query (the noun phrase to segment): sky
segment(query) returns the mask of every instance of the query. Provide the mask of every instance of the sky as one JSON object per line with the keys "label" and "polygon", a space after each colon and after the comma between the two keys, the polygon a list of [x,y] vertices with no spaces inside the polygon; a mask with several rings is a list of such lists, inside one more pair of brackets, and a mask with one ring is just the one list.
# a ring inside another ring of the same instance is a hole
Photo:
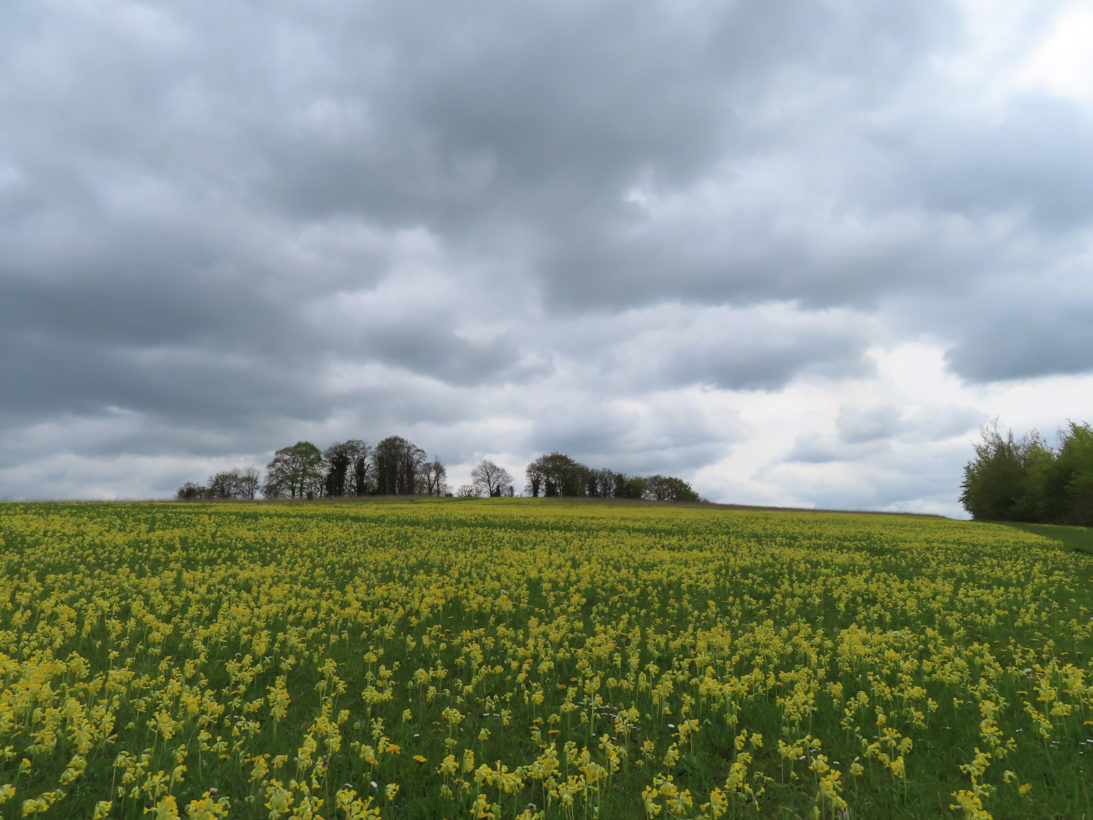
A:
{"label": "sky", "polygon": [[401,434],[445,462],[454,489],[484,457],[509,469],[521,489],[527,462],[557,450],[593,467],[681,476],[713,502],[966,515],[958,503],[960,481],[983,423],[1053,436],[1069,420],[1093,422],[1093,12],[1086,3],[1045,0],[674,2],[472,2],[7,0],[0,48],[0,499],[169,498],[181,483],[236,466],[265,466],[275,449],[306,439],[320,445]]}

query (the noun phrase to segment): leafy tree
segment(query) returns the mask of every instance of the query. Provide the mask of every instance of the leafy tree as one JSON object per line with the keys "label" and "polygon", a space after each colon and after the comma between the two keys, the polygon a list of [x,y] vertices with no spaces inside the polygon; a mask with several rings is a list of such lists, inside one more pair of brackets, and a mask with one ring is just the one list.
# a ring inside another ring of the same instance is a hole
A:
{"label": "leafy tree", "polygon": [[678,502],[683,501],[699,501],[699,496],[688,483],[678,477],[663,476],[658,474],[646,478],[646,488],[642,496],[649,500]]}
{"label": "leafy tree", "polygon": [[1019,520],[1022,509],[1027,506],[1024,498],[1027,473],[1025,459],[1027,444],[1017,441],[1011,430],[1004,438],[995,423],[980,428],[982,441],[975,446],[976,458],[965,466],[960,501],[975,519],[998,520]]}
{"label": "leafy tree", "polygon": [[1035,429],[1026,439],[1019,443],[1024,472],[1024,480],[1021,494],[1016,504],[1014,517],[1023,521],[1037,521],[1056,520],[1058,516],[1052,484],[1057,455]]}
{"label": "leafy tree", "polygon": [[1062,442],[1049,482],[1053,491],[1057,492],[1060,500],[1054,521],[1081,526],[1093,526],[1093,431],[1088,424],[1069,423],[1069,428],[1061,434]]}
{"label": "leafy tree", "polygon": [[589,469],[588,476],[587,494],[592,497],[610,498],[614,496],[617,480],[620,475],[609,469]]}
{"label": "leafy tree", "polygon": [[506,493],[511,495],[513,483],[511,475],[503,468],[488,460],[482,460],[471,470],[471,478],[477,494],[493,497],[499,497]]}
{"label": "leafy tree", "polygon": [[628,477],[622,473],[615,473],[613,479],[613,487],[612,496],[615,498],[624,498],[628,497],[627,492]]}
{"label": "leafy tree", "polygon": [[364,496],[374,491],[373,473],[371,467],[371,450],[365,442],[357,440],[352,441],[356,445],[351,466],[349,486],[346,490],[355,496]]}
{"label": "leafy tree", "polygon": [[223,499],[252,500],[259,489],[260,479],[258,471],[253,466],[245,469],[237,468],[227,471],[220,472],[210,477],[207,488],[207,497]]}
{"label": "leafy tree", "polygon": [[276,451],[273,458],[267,466],[266,481],[263,491],[267,498],[289,497],[294,498],[313,498],[323,490],[323,461],[322,454],[312,442],[301,441],[290,447],[286,447]]}
{"label": "leafy tree", "polygon": [[204,486],[191,481],[188,481],[179,487],[176,493],[177,500],[202,500],[206,498],[209,490]]}
{"label": "leafy tree", "polygon": [[372,452],[372,460],[374,472],[376,492],[386,495],[407,495],[416,493],[419,488],[419,479],[425,467],[426,459],[425,451],[400,436],[391,436],[378,443]]}
{"label": "leafy tree", "polygon": [[1093,526],[1093,431],[1088,424],[1071,422],[1060,433],[1059,451],[1052,450],[1037,432],[1018,440],[1011,431],[1004,437],[994,423],[981,429],[982,441],[975,446],[976,458],[965,466],[960,501],[975,519],[1032,521]]}
{"label": "leafy tree", "polygon": [[339,497],[349,494],[355,494],[356,476],[356,465],[367,452],[367,445],[361,440],[349,440],[331,445],[323,452],[324,471],[324,491],[329,496]]}
{"label": "leafy tree", "polygon": [[628,477],[620,474],[621,482],[616,481],[616,487],[615,498],[640,499],[645,497],[648,489],[648,483],[647,479],[641,476],[632,476]]}
{"label": "leafy tree", "polygon": [[208,482],[207,489],[208,497],[221,500],[230,499],[234,497],[235,486],[234,477],[231,472],[226,471],[217,473],[210,477]]}
{"label": "leafy tree", "polygon": [[219,472],[210,477],[207,486],[197,484],[193,482],[187,482],[180,487],[176,494],[177,499],[184,500],[204,499],[208,498],[224,500],[230,499],[253,500],[260,486],[260,478],[258,470],[251,467]]}
{"label": "leafy tree", "polygon": [[583,496],[587,492],[589,469],[566,455],[556,452],[540,457],[526,467],[527,488],[530,495],[537,497],[541,491],[544,496]]}

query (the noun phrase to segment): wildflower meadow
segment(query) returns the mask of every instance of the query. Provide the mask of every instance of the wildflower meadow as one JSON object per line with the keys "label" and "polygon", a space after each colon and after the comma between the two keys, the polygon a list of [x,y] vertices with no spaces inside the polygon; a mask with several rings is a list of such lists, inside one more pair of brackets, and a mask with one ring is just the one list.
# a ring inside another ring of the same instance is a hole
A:
{"label": "wildflower meadow", "polygon": [[356,503],[146,504],[0,504],[0,816],[7,818],[390,818],[1089,817],[1093,812],[1093,556],[1065,551],[1056,540],[1002,526],[919,517],[552,502],[535,499],[419,500]]}

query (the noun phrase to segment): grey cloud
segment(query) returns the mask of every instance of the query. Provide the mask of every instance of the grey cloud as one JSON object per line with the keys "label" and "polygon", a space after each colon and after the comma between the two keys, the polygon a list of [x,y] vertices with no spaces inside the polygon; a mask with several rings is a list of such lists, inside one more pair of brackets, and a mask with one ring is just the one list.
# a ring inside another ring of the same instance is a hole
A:
{"label": "grey cloud", "polygon": [[1034,260],[1023,260],[1013,268],[976,281],[955,281],[950,291],[895,298],[883,304],[882,311],[893,334],[906,334],[926,327],[946,348],[945,363],[951,372],[970,383],[981,384],[1039,378],[1054,375],[1077,375],[1093,372],[1093,360],[1087,352],[1093,345],[1093,335],[1088,318],[1093,312],[1093,279],[1089,277],[1087,243],[1080,237],[1057,240],[1054,257],[1045,257],[1040,268]]}
{"label": "grey cloud", "polygon": [[407,326],[382,322],[371,326],[357,337],[361,345],[355,349],[356,355],[378,359],[392,365],[403,367],[413,372],[429,375],[453,384],[471,384],[498,378],[504,371],[510,371],[517,363],[520,353],[512,341],[504,338],[482,342],[462,338],[450,329],[430,327],[422,322]]}
{"label": "grey cloud", "polygon": [[891,443],[886,439],[876,439],[853,442],[849,442],[841,438],[836,439],[826,436],[802,435],[795,436],[792,444],[782,457],[786,462],[818,465],[840,463],[865,463],[891,448]]}
{"label": "grey cloud", "polygon": [[784,456],[785,461],[813,464],[824,464],[844,460],[844,454],[835,443],[826,439],[819,439],[812,436],[797,436],[789,449]]}
{"label": "grey cloud", "polygon": [[762,478],[783,487],[802,503],[822,508],[929,512],[936,513],[954,511],[953,499],[958,496],[961,469],[968,458],[968,449],[965,443],[941,443],[925,448],[916,444],[918,456],[913,467],[909,467],[906,448],[886,448],[867,461],[841,466],[824,480],[818,478],[831,467],[821,462],[785,463],[762,471]]}
{"label": "grey cloud", "polygon": [[80,346],[78,341],[48,338],[11,347],[9,355],[0,360],[0,378],[12,386],[4,405],[15,418],[40,418],[45,413],[96,413],[114,406],[173,418],[181,425],[193,423],[227,425],[244,430],[255,418],[269,417],[308,418],[325,412],[324,399],[311,391],[312,380],[300,367],[282,368],[276,360],[257,360],[202,351],[108,347],[89,349]]}
{"label": "grey cloud", "polygon": [[172,419],[165,419],[109,406],[98,412],[52,414],[40,419],[29,419],[22,427],[5,429],[0,438],[0,462],[12,464],[34,461],[46,455],[61,452],[81,458],[153,457],[167,453],[186,454],[187,458],[212,460],[235,459],[253,464],[266,463],[265,454],[271,440],[277,433],[277,425],[256,418],[250,433],[220,425],[198,422],[186,427]]}
{"label": "grey cloud", "polygon": [[840,440],[849,444],[856,444],[890,438],[899,433],[903,425],[903,414],[900,408],[890,405],[881,405],[870,407],[844,406],[840,409],[836,422]]}
{"label": "grey cloud", "polygon": [[[4,387],[0,440],[34,429],[74,430],[56,446],[81,458],[71,476],[93,475],[91,460],[114,449],[147,474],[178,476],[181,464],[208,463],[213,450],[253,454],[308,435],[323,440],[420,430],[461,456],[469,449],[440,433],[443,425],[465,430],[484,451],[475,419],[494,418],[506,427],[509,453],[554,448],[621,469],[688,471],[712,463],[737,441],[734,423],[695,419],[688,390],[764,392],[775,402],[786,384],[871,378],[870,350],[929,335],[947,348],[949,368],[969,382],[1088,372],[1090,288],[1084,247],[1090,218],[1089,109],[1033,92],[1001,102],[990,122],[983,103],[950,93],[943,69],[968,46],[960,4],[670,4],[636,10],[622,2],[446,5],[356,3],[39,4],[14,0],[0,34],[0,378]],[[968,421],[957,410],[932,426],[908,410],[896,431],[880,408],[855,411],[849,404],[830,440],[793,449],[798,465],[881,457],[885,441],[934,440]],[[58,493],[74,492],[47,457],[26,470]],[[156,461],[156,441],[180,461]]]}
{"label": "grey cloud", "polygon": [[795,377],[805,374],[815,374],[832,378],[861,375],[869,372],[869,365],[861,360],[860,340],[849,336],[804,335],[796,338],[730,338],[722,340],[720,344],[706,344],[674,352],[659,376],[664,382],[681,384],[698,383],[731,390],[779,390]]}
{"label": "grey cloud", "polygon": [[965,435],[987,421],[987,415],[981,410],[972,407],[948,404],[930,404],[915,408],[903,418],[903,439],[909,443],[919,442],[933,442]]}
{"label": "grey cloud", "polygon": [[899,131],[890,135],[875,134],[875,140],[907,159],[906,195],[930,207],[975,217],[1008,212],[1021,214],[1042,229],[1055,233],[1084,227],[1093,215],[1093,202],[1087,193],[1093,183],[1093,160],[1086,149],[1093,138],[1093,115],[1074,103],[1030,93],[1008,100],[1001,110],[990,118],[949,113],[932,129],[908,128],[909,123],[901,122]]}
{"label": "grey cloud", "polygon": [[[774,303],[739,310],[720,307],[690,308],[676,304],[629,314],[624,322],[631,327],[620,344],[611,339],[611,330],[619,328],[619,322],[592,322],[594,333],[607,331],[606,348],[612,353],[602,358],[601,376],[621,385],[627,380],[645,390],[668,386],[703,385],[716,389],[777,391],[798,377],[840,378],[869,375],[872,365],[863,355],[868,322],[862,315],[844,311],[829,312],[800,310],[796,305]],[[595,349],[598,345],[578,336],[584,349]]]}
{"label": "grey cloud", "polygon": [[852,465],[854,469],[865,469],[872,464],[890,459],[892,453],[910,448],[948,447],[948,440],[966,435],[984,421],[983,413],[972,408],[921,402],[898,406],[891,404],[860,405],[844,403],[837,412],[833,433],[813,434],[798,434],[782,457],[785,462],[816,465],[839,464]]}
{"label": "grey cloud", "polygon": [[1069,294],[1059,293],[1021,303],[985,305],[968,312],[965,325],[947,356],[948,365],[959,375],[973,382],[1004,381],[1055,374],[1075,374],[1093,371],[1093,322],[1093,294]]}
{"label": "grey cloud", "polygon": [[664,395],[647,399],[640,407],[631,403],[603,401],[584,405],[579,413],[559,412],[562,408],[555,405],[539,418],[527,439],[538,452],[560,451],[593,468],[605,467],[629,473],[675,472],[687,475],[724,457],[732,442],[740,437],[742,425],[734,417],[714,419],[692,402]]}

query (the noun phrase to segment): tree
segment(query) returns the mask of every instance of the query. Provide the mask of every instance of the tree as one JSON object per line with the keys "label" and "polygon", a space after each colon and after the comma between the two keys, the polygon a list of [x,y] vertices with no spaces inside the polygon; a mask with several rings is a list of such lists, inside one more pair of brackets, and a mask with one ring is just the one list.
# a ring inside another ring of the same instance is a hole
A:
{"label": "tree", "polygon": [[1011,430],[1006,438],[1002,436],[995,421],[991,426],[980,427],[982,441],[975,446],[976,458],[965,466],[960,501],[975,519],[1004,520],[1012,519],[1023,491],[1025,474],[1019,455],[1018,445]]}
{"label": "tree", "polygon": [[[613,489],[612,496],[615,498],[625,498],[630,497],[628,494],[628,477],[622,473],[615,473],[613,480]],[[639,488],[638,497],[639,497],[644,488]]]}
{"label": "tree", "polygon": [[192,481],[188,481],[179,487],[176,493],[176,499],[185,501],[194,500],[202,500],[206,498],[208,492],[207,488]]}
{"label": "tree", "polygon": [[210,477],[207,486],[208,497],[222,500],[234,497],[234,477],[231,472],[226,472],[217,473]]}
{"label": "tree", "polygon": [[400,436],[391,436],[378,443],[372,452],[372,460],[374,472],[376,492],[386,495],[408,495],[417,492],[419,488],[419,476],[425,470],[426,452]]}
{"label": "tree", "polygon": [[683,501],[699,501],[699,496],[688,483],[678,477],[663,476],[658,474],[645,478],[646,487],[642,497],[650,500],[676,502]]}
{"label": "tree", "polygon": [[1057,451],[1050,448],[1037,431],[1017,440],[1011,430],[1003,437],[995,422],[980,429],[982,441],[975,446],[975,459],[965,466],[960,501],[975,519],[1027,521],[1093,526],[1093,431],[1087,423],[1068,422],[1068,427],[1059,432],[1060,445]]}
{"label": "tree", "polygon": [[645,498],[648,488],[648,483],[647,479],[641,476],[622,476],[620,473],[621,483],[616,484],[615,498],[640,499]]}
{"label": "tree", "polygon": [[588,470],[588,483],[587,494],[592,497],[609,498],[614,496],[617,478],[621,475],[609,469]]}
{"label": "tree", "polygon": [[526,492],[532,497],[538,497],[545,484],[546,456],[544,455],[532,462],[528,465],[525,472],[526,478]]}
{"label": "tree", "polygon": [[540,457],[526,467],[527,488],[530,495],[537,498],[541,489],[543,496],[582,496],[587,493],[589,469],[566,455],[556,452]]}
{"label": "tree", "polygon": [[512,477],[505,469],[488,460],[482,460],[471,471],[472,482],[478,494],[485,495],[489,497],[499,497],[509,492],[513,485]]}
{"label": "tree", "polygon": [[1061,433],[1061,446],[1047,483],[1053,494],[1059,501],[1054,510],[1054,522],[1093,527],[1093,431],[1088,424],[1068,423],[1069,428]]}
{"label": "tree", "polygon": [[362,454],[367,454],[367,445],[361,440],[347,440],[347,441],[330,445],[323,454],[325,470],[324,479],[324,491],[329,496],[339,497],[349,494],[355,494],[356,478],[356,466],[362,459]]}
{"label": "tree", "polygon": [[371,467],[371,452],[369,446],[364,441],[354,440],[356,447],[351,468],[349,492],[357,496],[364,496],[374,491],[374,484]]}
{"label": "tree", "polygon": [[448,486],[446,482],[446,469],[438,457],[434,456],[433,460],[426,465],[422,473],[422,493],[429,496],[444,496],[448,491]]}
{"label": "tree", "polygon": [[219,472],[210,477],[206,491],[207,497],[224,500],[230,499],[243,500],[252,500],[257,493],[260,483],[260,478],[257,469],[250,467]]}
{"label": "tree", "polygon": [[1024,442],[1022,457],[1024,476],[1021,494],[1015,506],[1015,518],[1025,521],[1044,521],[1058,519],[1058,506],[1055,502],[1055,493],[1051,487],[1057,456],[1035,429]]}
{"label": "tree", "polygon": [[268,498],[288,497],[293,498],[313,498],[323,490],[322,454],[312,442],[301,441],[290,447],[286,447],[276,451],[273,458],[267,466],[267,476],[263,491]]}
{"label": "tree", "polygon": [[456,497],[461,498],[474,498],[478,496],[478,491],[473,485],[465,484],[460,486],[456,493]]}
{"label": "tree", "polygon": [[248,467],[238,472],[236,487],[237,497],[241,499],[253,500],[258,492],[261,484],[259,470],[254,467]]}

